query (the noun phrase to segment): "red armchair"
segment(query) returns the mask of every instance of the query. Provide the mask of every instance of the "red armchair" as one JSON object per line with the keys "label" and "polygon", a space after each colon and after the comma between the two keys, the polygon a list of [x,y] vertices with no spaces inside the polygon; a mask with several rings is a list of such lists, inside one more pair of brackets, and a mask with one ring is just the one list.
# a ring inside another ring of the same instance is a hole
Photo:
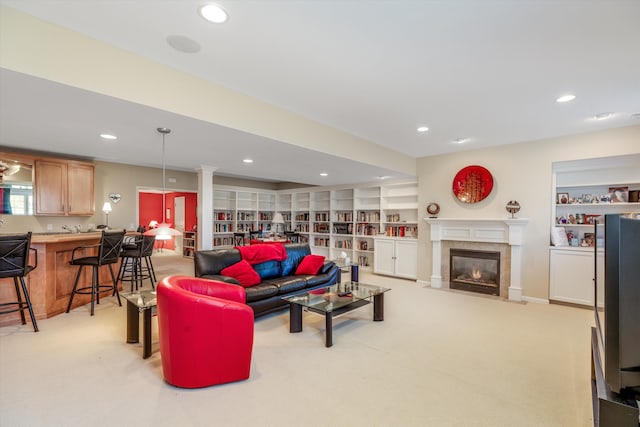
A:
{"label": "red armchair", "polygon": [[157,304],[160,350],[164,377],[167,382],[178,387],[189,388],[205,387],[218,384],[249,379],[254,331],[254,317],[253,310],[245,304],[245,290],[240,286],[206,279],[183,276],[168,276],[157,285]]}

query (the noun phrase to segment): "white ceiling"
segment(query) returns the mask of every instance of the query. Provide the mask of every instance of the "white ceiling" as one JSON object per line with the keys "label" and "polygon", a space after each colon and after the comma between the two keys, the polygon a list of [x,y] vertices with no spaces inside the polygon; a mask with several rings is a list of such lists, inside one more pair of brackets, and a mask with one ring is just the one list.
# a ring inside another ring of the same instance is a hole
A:
{"label": "white ceiling", "polygon": [[[424,156],[587,132],[640,123],[632,114],[640,112],[640,0],[541,0],[357,1],[268,0],[217,1],[229,14],[229,22],[218,26],[204,21],[196,12],[207,1],[0,0],[3,4],[169,66],[251,96],[416,158]],[[0,144],[81,155],[101,160],[159,166],[157,126],[173,128],[167,140],[167,167],[192,170],[202,164],[217,166],[220,174],[320,185],[369,181],[378,175],[402,176],[396,172],[312,151],[227,128],[5,70],[0,70]],[[86,144],[87,136],[102,132],[106,116],[113,131],[134,144]],[[176,51],[165,42],[168,35],[184,35],[200,44],[201,52],[189,54]],[[568,92],[578,96],[572,103],[558,104],[554,99]],[[609,120],[592,120],[593,115],[606,112],[615,113]],[[237,160],[248,156],[257,160],[250,167]],[[451,142],[456,138],[471,138],[465,145]],[[416,127],[427,125],[430,131],[419,135]],[[318,176],[323,169],[330,174],[325,179]],[[227,141],[222,148],[215,141]]]}

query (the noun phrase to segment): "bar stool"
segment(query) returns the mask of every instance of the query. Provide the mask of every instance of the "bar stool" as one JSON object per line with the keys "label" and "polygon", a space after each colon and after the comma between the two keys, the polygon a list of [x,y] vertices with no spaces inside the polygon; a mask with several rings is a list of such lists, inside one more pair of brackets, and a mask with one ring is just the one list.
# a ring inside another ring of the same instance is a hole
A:
{"label": "bar stool", "polygon": [[[70,264],[79,266],[75,281],[66,311],[67,313],[70,311],[73,299],[76,294],[91,294],[91,315],[94,316],[94,301],[99,304],[99,296],[100,292],[108,290],[113,290],[113,295],[116,295],[120,306],[122,305],[118,291],[117,282],[112,269],[111,265],[118,262],[121,248],[126,230],[109,232],[103,230],[101,239],[99,244],[94,245],[77,247],[73,249]],[[78,284],[82,271],[85,266],[92,266],[92,284],[89,286],[78,288]],[[99,268],[104,265],[107,265],[111,274],[113,285],[99,285]],[[93,256],[87,256],[76,258],[75,253],[80,250],[91,249],[98,248],[98,254]]]}
{"label": "bar stool", "polygon": [[[0,306],[16,306],[18,307],[3,311],[0,311],[0,314],[4,314],[19,311],[21,316],[22,324],[26,324],[24,312],[24,308],[27,307],[35,333],[39,331],[24,278],[33,270],[37,267],[37,250],[30,247],[32,232],[24,234],[0,236],[0,278],[13,278],[17,298],[17,302],[9,302],[0,304]],[[34,251],[35,255],[35,261],[34,265],[29,265],[29,255],[30,251]],[[20,282],[25,301],[22,301],[18,281]]]}
{"label": "bar stool", "polygon": [[[150,256],[152,255],[155,242],[155,236],[136,236],[135,238],[124,243],[120,253],[121,263],[117,281],[123,282],[128,280],[130,283],[131,291],[133,291],[133,287],[134,281],[136,290],[143,285],[144,279],[149,279],[154,290],[155,288],[155,273],[150,262]],[[145,260],[145,265],[141,264],[143,259]]]}
{"label": "bar stool", "polygon": [[155,275],[155,271],[153,266],[151,257],[152,257],[155,244],[156,236],[145,236],[146,240],[143,240],[142,256],[145,260],[146,267],[151,277],[152,288],[155,289],[155,283],[158,283]]}
{"label": "bar stool", "polygon": [[234,235],[234,245],[237,246],[244,246],[245,244],[245,233],[233,233]]}

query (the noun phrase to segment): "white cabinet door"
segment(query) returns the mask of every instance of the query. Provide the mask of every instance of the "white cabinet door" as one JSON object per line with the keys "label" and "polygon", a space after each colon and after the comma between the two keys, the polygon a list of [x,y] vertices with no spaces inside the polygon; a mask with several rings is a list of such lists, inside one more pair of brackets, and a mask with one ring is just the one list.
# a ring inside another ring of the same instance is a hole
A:
{"label": "white cabinet door", "polygon": [[376,239],[374,243],[374,273],[393,275],[395,274],[395,241],[388,239]]}
{"label": "white cabinet door", "polygon": [[395,273],[397,276],[414,279],[417,278],[417,242],[411,241],[395,240]]}
{"label": "white cabinet door", "polygon": [[592,306],[594,301],[594,257],[593,248],[590,250],[583,250],[555,248],[550,250],[550,286],[549,299],[559,301],[577,304]]}
{"label": "white cabinet door", "polygon": [[376,239],[374,243],[375,252],[374,255],[374,273],[382,274],[414,279],[417,277],[417,242],[412,240],[392,239]]}

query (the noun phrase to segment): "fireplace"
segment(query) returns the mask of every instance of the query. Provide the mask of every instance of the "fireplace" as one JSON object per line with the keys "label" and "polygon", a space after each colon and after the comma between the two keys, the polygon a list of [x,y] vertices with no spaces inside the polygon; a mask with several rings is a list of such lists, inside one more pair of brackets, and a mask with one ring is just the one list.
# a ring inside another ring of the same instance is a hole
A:
{"label": "fireplace", "polygon": [[432,245],[431,275],[429,285],[434,288],[443,288],[443,275],[448,275],[451,271],[446,261],[450,261],[450,254],[442,249],[448,245],[469,245],[460,249],[485,250],[501,250],[500,265],[501,270],[500,277],[501,287],[500,296],[513,301],[523,301],[521,275],[523,246],[527,219],[517,218],[455,219],[424,218],[430,226],[430,237]]}
{"label": "fireplace", "polygon": [[450,251],[450,276],[449,288],[498,296],[500,295],[500,252],[459,249],[452,248]]}

